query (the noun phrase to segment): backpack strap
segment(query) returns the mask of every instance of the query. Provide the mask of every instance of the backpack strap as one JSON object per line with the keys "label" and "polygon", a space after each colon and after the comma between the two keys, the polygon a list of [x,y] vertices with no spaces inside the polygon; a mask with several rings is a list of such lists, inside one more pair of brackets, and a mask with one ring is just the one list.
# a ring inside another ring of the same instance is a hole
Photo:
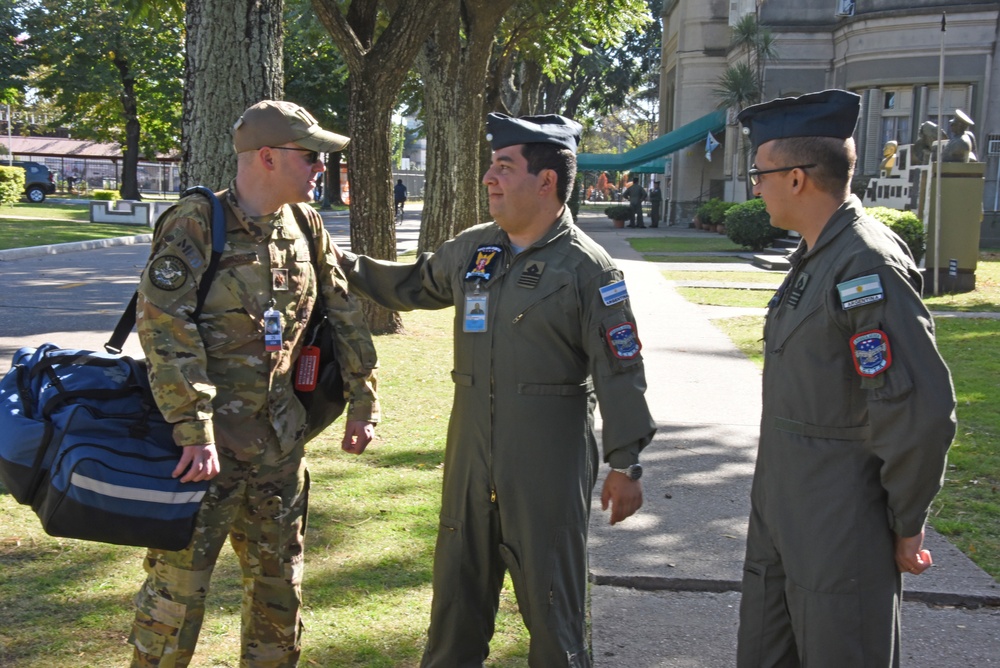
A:
{"label": "backpack strap", "polygon": [[[192,314],[193,320],[198,321],[213,279],[218,267],[225,244],[226,230],[224,210],[221,202],[212,190],[204,186],[195,186],[183,191],[181,198],[198,193],[209,199],[212,208],[211,227],[212,236],[211,247],[211,256],[207,267],[198,285],[196,307]],[[136,290],[104,347],[108,353],[116,355],[120,354],[125,341],[136,323],[136,310],[138,298],[138,290]]]}

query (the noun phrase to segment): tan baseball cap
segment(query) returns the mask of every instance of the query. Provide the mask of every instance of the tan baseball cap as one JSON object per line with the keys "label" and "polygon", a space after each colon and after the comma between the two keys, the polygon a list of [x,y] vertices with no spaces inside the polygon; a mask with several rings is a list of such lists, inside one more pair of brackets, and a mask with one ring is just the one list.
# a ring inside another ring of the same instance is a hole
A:
{"label": "tan baseball cap", "polygon": [[235,151],[239,153],[258,149],[265,146],[280,146],[284,144],[294,142],[307,149],[322,152],[335,152],[343,149],[350,141],[347,137],[322,129],[315,118],[301,106],[285,101],[264,100],[248,108],[233,126],[233,140]]}

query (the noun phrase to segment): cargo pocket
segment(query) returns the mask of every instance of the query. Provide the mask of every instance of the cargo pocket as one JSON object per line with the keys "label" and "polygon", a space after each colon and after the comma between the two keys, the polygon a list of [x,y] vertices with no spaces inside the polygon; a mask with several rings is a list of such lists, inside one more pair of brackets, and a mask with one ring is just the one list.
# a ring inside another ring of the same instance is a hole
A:
{"label": "cargo pocket", "polygon": [[434,555],[433,574],[435,607],[439,603],[449,603],[457,599],[461,595],[459,578],[455,576],[463,570],[462,562],[464,553],[463,523],[458,520],[442,515],[440,515],[439,526]]}
{"label": "cargo pocket", "polygon": [[[186,605],[175,602],[162,597],[141,592],[136,598],[137,613],[128,642],[134,646],[139,653],[147,656],[161,658],[167,650],[176,651],[180,632],[184,622]],[[163,667],[169,664],[158,663]]]}
{"label": "cargo pocket", "polygon": [[531,631],[532,627],[531,613],[532,609],[529,590],[519,560],[511,549],[506,545],[501,543],[498,547],[501,556],[507,567],[513,583],[519,610],[526,627]]}
{"label": "cargo pocket", "polygon": [[747,561],[744,565],[740,610],[740,619],[738,631],[737,666],[759,666],[762,658],[762,638],[764,631],[764,621],[768,604],[767,600],[766,565]]}

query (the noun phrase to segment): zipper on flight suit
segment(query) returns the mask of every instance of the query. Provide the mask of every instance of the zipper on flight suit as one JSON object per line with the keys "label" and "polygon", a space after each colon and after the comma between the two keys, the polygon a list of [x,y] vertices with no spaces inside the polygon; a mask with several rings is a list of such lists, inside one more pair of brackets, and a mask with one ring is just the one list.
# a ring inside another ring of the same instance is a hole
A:
{"label": "zipper on flight suit", "polygon": [[512,320],[512,324],[516,324],[528,313],[536,307],[544,303],[552,297],[556,295],[568,286],[570,284],[564,284],[554,291],[543,297],[539,300],[531,304],[527,307]]}

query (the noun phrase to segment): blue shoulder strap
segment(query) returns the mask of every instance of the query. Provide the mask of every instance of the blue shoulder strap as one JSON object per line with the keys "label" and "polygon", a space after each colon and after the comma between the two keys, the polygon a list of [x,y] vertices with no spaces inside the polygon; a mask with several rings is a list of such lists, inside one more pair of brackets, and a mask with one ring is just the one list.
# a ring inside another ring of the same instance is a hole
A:
{"label": "blue shoulder strap", "polygon": [[[222,204],[213,191],[205,186],[195,186],[183,191],[181,198],[196,194],[201,194],[210,200],[212,211],[211,224],[212,240],[211,245],[212,249],[209,263],[198,285],[196,305],[192,317],[196,322],[199,317],[216,271],[225,245],[226,231],[224,212]],[[106,352],[116,355],[120,354],[124,343],[136,323],[136,310],[138,295],[136,290],[105,346]]]}

